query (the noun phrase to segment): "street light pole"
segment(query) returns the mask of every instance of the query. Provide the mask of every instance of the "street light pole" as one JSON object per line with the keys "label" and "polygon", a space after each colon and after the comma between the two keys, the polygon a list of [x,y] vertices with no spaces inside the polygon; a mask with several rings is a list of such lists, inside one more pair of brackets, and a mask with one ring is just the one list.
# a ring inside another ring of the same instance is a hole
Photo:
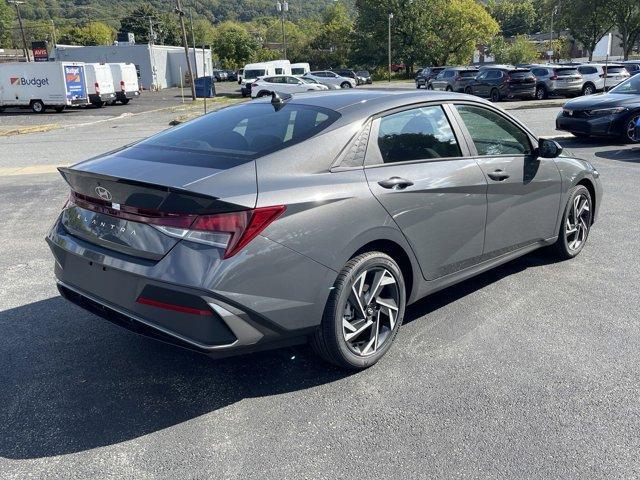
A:
{"label": "street light pole", "polygon": [[278,1],[276,4],[277,11],[281,13],[281,25],[282,37],[283,53],[283,57],[286,61],[287,57],[286,39],[285,30],[285,13],[288,12],[288,3],[286,0],[282,2]]}
{"label": "street light pole", "polygon": [[193,20],[192,9],[190,6],[189,10],[190,18],[190,27],[192,39],[193,50],[194,64],[195,76],[197,79],[198,75],[198,70],[196,52],[196,47],[194,31],[194,25]]}
{"label": "street light pole", "polygon": [[26,3],[24,1],[14,0],[8,0],[8,4],[13,4],[15,7],[19,23],[19,27],[20,27],[23,44],[24,53],[27,63],[30,59],[28,52],[27,42],[24,29],[20,11],[19,5]]}
{"label": "street light pole", "polygon": [[391,82],[391,22],[393,18],[393,13],[389,10],[388,17],[388,81]]}
{"label": "street light pole", "polygon": [[196,98],[195,85],[195,80],[193,74],[190,58],[185,25],[184,20],[184,12],[182,8],[181,0],[176,0],[176,6],[175,11],[179,16],[182,36],[182,40],[185,51],[186,61],[187,67],[190,77],[190,82],[192,98],[195,102]]}

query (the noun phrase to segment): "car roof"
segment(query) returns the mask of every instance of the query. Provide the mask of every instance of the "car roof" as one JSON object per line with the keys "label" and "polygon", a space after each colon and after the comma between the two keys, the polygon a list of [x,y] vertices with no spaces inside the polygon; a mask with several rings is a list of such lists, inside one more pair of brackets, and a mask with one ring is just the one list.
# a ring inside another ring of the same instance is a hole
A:
{"label": "car roof", "polygon": [[[491,105],[488,101],[474,96],[458,93],[421,90],[417,91],[402,89],[395,90],[387,89],[370,89],[364,90],[344,89],[327,94],[327,92],[309,92],[294,94],[288,102],[295,104],[326,108],[340,112],[345,123],[357,120],[359,118],[367,118],[380,112],[417,103],[434,101],[441,102],[460,100],[471,101],[475,103]],[[257,101],[271,101],[267,99]]]}

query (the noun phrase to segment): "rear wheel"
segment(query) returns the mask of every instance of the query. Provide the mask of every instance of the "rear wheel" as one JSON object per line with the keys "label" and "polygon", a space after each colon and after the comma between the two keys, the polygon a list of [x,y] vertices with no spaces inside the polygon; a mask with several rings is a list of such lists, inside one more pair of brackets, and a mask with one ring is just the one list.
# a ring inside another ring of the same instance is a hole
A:
{"label": "rear wheel", "polygon": [[584,85],[582,89],[582,95],[591,95],[595,93],[596,91],[595,86],[592,84],[588,83]]}
{"label": "rear wheel", "polygon": [[344,89],[347,88],[352,88],[352,86],[348,81],[347,83],[346,81],[341,83],[340,87]]}
{"label": "rear wheel", "polygon": [[578,255],[583,248],[587,240],[591,225],[593,212],[592,205],[592,199],[588,189],[582,185],[578,185],[570,190],[569,196],[562,220],[557,241],[552,247],[555,256],[561,260],[570,259]]}
{"label": "rear wheel", "polygon": [[34,113],[44,113],[46,108],[44,104],[41,100],[35,100],[31,102],[31,108]]}
{"label": "rear wheel", "polygon": [[416,88],[418,89],[422,88],[421,87],[419,83],[416,83]]}
{"label": "rear wheel", "polygon": [[548,93],[546,87],[542,86],[538,86],[536,89],[535,96],[538,100],[543,100],[547,98],[548,97]]}
{"label": "rear wheel", "polygon": [[321,325],[312,340],[312,347],[322,358],[340,367],[357,370],[366,368],[376,363],[389,349],[402,323],[405,306],[405,286],[403,276],[396,262],[386,254],[379,252],[368,252],[353,258],[347,263],[338,276],[326,305]]}
{"label": "rear wheel", "polygon": [[255,96],[258,98],[262,98],[271,95],[271,93],[267,91],[261,91]]}
{"label": "rear wheel", "polygon": [[121,100],[121,102],[123,105],[127,105],[130,101],[130,99],[129,98],[125,98]]}
{"label": "rear wheel", "polygon": [[493,102],[499,102],[501,98],[500,93],[498,89],[495,88],[491,90],[490,95],[490,100]]}
{"label": "rear wheel", "polygon": [[427,86],[428,91],[429,90],[434,90],[434,89],[433,85],[429,84]]}

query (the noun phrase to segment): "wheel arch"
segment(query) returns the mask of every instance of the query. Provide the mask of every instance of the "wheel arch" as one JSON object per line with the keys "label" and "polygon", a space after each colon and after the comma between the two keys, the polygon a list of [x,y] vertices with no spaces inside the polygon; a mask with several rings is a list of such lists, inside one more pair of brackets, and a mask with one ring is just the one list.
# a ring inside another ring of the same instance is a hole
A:
{"label": "wheel arch", "polygon": [[[595,186],[590,179],[585,177],[580,180],[576,185],[581,185],[585,187],[589,191],[591,198],[592,202],[592,206],[594,213],[597,211],[599,199],[597,199],[596,191]],[[595,219],[595,215],[591,215],[591,223],[593,223]]]}

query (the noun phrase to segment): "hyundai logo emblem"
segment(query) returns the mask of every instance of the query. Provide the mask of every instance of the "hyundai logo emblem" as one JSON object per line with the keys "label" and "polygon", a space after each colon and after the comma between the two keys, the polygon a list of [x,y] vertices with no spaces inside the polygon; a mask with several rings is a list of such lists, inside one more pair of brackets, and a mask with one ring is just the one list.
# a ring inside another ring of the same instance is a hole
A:
{"label": "hyundai logo emblem", "polygon": [[105,188],[101,186],[96,186],[95,189],[96,194],[102,199],[107,201],[111,201],[113,197],[112,196],[111,192]]}

